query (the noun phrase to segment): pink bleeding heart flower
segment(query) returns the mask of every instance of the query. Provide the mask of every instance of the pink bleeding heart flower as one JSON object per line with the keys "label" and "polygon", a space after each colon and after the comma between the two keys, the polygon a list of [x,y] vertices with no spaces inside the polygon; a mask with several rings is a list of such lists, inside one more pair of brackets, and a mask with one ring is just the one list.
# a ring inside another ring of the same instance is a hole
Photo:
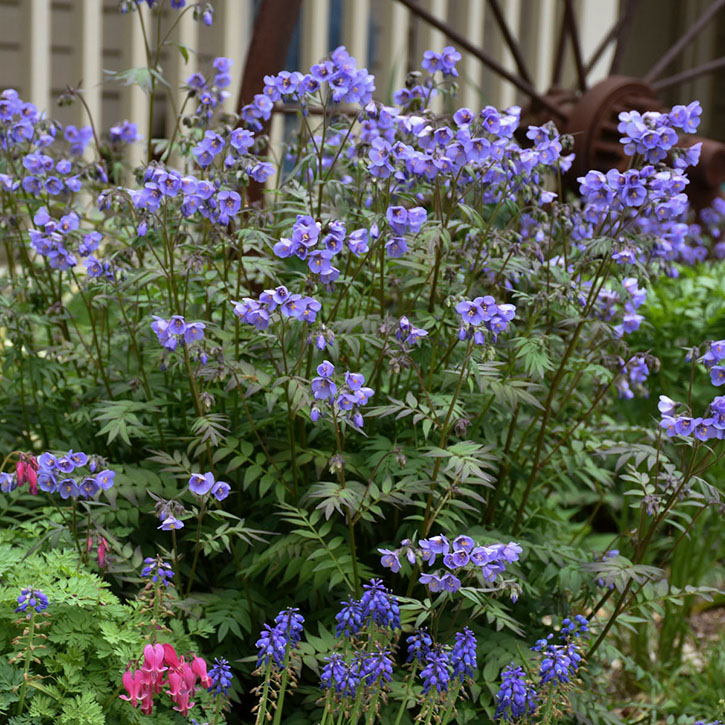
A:
{"label": "pink bleeding heart flower", "polygon": [[212,686],[212,681],[207,672],[207,664],[203,658],[195,656],[191,664],[191,668],[194,673],[200,677],[201,686],[207,689]]}
{"label": "pink bleeding heart flower", "polygon": [[20,458],[16,465],[16,470],[18,486],[22,486],[27,481],[29,485],[29,490],[32,495],[38,495],[37,476],[38,465],[36,459],[32,456],[21,454]]}
{"label": "pink bleeding heart flower", "polygon": [[149,693],[146,688],[146,684],[142,671],[133,671],[127,670],[122,677],[123,686],[128,693],[128,696],[120,694],[120,698],[131,702],[132,706],[136,708],[140,700],[143,707],[147,698],[149,699]]}

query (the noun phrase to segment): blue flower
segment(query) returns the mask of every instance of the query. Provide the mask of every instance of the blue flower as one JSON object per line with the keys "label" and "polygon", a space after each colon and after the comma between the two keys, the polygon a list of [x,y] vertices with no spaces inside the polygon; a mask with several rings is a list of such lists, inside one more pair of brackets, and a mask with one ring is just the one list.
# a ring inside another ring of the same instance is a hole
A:
{"label": "blue flower", "polygon": [[433,640],[429,633],[424,629],[419,629],[412,635],[408,637],[406,641],[408,646],[407,650],[408,654],[407,661],[415,660],[419,664],[423,662],[433,646]]}
{"label": "blue flower", "polygon": [[299,612],[299,608],[288,608],[278,613],[275,619],[275,623],[278,629],[284,633],[288,640],[292,645],[296,645],[300,641],[303,629],[304,618]]}
{"label": "blue flower", "polygon": [[384,685],[392,679],[392,672],[393,662],[388,648],[383,648],[377,645],[375,651],[366,655],[362,661],[360,674],[366,686],[375,690]]}
{"label": "blue flower", "polygon": [[322,670],[320,677],[321,681],[321,686],[344,696],[354,696],[357,690],[360,681],[358,668],[354,668],[349,665],[339,653],[334,653],[325,659],[326,663]]}
{"label": "blue flower", "polygon": [[370,617],[373,622],[382,627],[388,627],[393,630],[401,628],[400,622],[399,605],[396,598],[384,586],[381,579],[372,579],[369,584],[363,585],[364,592],[360,601],[363,613],[363,619]]}
{"label": "blue flower", "polygon": [[194,473],[190,478],[188,483],[190,491],[199,496],[203,496],[209,493],[215,484],[213,473],[209,472],[204,474]]}
{"label": "blue flower", "polygon": [[211,679],[211,685],[207,688],[215,697],[222,693],[226,696],[228,696],[233,677],[230,666],[227,660],[223,658],[215,658],[215,663],[210,669],[208,674]]}
{"label": "blue flower", "polygon": [[501,672],[502,681],[497,696],[497,708],[494,716],[496,720],[501,719],[505,721],[523,718],[528,714],[534,713],[537,708],[536,692],[532,685],[527,683],[523,667],[514,667],[513,662]]}
{"label": "blue flower", "polygon": [[400,561],[397,552],[386,549],[379,548],[378,552],[382,554],[381,561],[381,565],[386,568],[390,568],[393,573],[397,573],[400,569]]}
{"label": "blue flower", "polygon": [[49,604],[47,596],[39,589],[23,588],[20,594],[17,598],[18,607],[13,611],[17,612],[26,612],[29,606],[39,613],[48,607]]}
{"label": "blue flower", "polygon": [[461,683],[467,677],[474,677],[477,665],[476,652],[477,642],[475,637],[471,631],[466,627],[462,632],[456,633],[455,637],[456,641],[451,654],[450,659],[454,676],[460,677]]}
{"label": "blue flower", "polygon": [[580,647],[575,643],[570,643],[563,645],[548,644],[543,650],[544,655],[539,672],[540,686],[552,681],[559,684],[570,683],[570,677],[576,673],[581,661]]}
{"label": "blue flower", "polygon": [[282,668],[288,648],[293,649],[298,645],[303,629],[304,618],[296,608],[287,608],[276,615],[274,629],[266,623],[255,646],[259,649],[258,655],[257,668],[263,663],[267,664],[271,659],[275,666]]}
{"label": "blue flower", "polygon": [[421,673],[421,677],[423,681],[423,693],[428,693],[431,688],[435,688],[438,692],[447,691],[451,675],[451,664],[448,652],[441,648],[439,648],[428,653],[425,658],[426,664]]}
{"label": "blue flower", "polygon": [[156,558],[148,557],[143,560],[145,565],[141,572],[141,576],[145,578],[150,578],[153,583],[161,582],[164,586],[168,586],[170,579],[175,575],[170,566],[158,557]]}
{"label": "blue flower", "polygon": [[359,600],[352,599],[349,601],[343,601],[341,611],[334,617],[337,623],[335,633],[336,637],[342,635],[349,637],[356,635],[361,629],[363,621],[363,609]]}
{"label": "blue flower", "polygon": [[280,668],[284,667],[284,661],[287,644],[287,637],[276,627],[272,628],[268,624],[264,624],[260,636],[255,645],[259,650],[258,654],[257,667],[259,667],[262,663],[267,664],[271,661]]}
{"label": "blue flower", "polygon": [[163,519],[161,524],[156,528],[164,530],[174,530],[179,529],[184,527],[184,523],[171,515],[169,515]]}
{"label": "blue flower", "polygon": [[[17,487],[17,481],[15,477],[11,474],[7,472],[2,472],[0,475],[0,489],[3,493],[7,493],[13,490]],[[40,475],[39,477],[39,486],[41,490],[45,490],[40,485]]]}

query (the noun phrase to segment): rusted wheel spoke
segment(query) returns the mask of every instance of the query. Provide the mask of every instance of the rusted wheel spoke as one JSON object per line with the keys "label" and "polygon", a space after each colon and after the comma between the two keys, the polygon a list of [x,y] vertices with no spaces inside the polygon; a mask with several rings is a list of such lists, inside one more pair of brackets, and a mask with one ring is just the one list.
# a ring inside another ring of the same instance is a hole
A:
{"label": "rusted wheel spoke", "polygon": [[711,21],[715,16],[725,5],[725,0],[713,0],[712,2],[693,25],[670,47],[660,59],[645,76],[645,81],[652,83],[685,48]]}
{"label": "rusted wheel spoke", "polygon": [[620,63],[625,49],[631,33],[633,17],[637,6],[640,0],[627,0],[624,9],[621,20],[622,24],[618,31],[615,49],[610,66],[609,74],[614,75],[618,73]]}
{"label": "rusted wheel spoke", "polygon": [[578,32],[574,8],[573,4],[573,0],[565,0],[565,7],[564,20],[567,26],[574,54],[578,85],[580,91],[586,91],[586,72],[584,66]]}
{"label": "rusted wheel spoke", "polygon": [[246,60],[238,101],[239,112],[245,104],[251,103],[255,94],[261,93],[264,87],[264,76],[277,73],[283,68],[289,46],[300,11],[301,0],[262,0],[256,16],[253,33]]}
{"label": "rusted wheel spoke", "polygon": [[697,67],[655,82],[652,84],[654,89],[659,91],[679,84],[718,70],[725,67],[725,57],[721,57],[712,61],[703,64]]}
{"label": "rusted wheel spoke", "polygon": [[497,0],[487,0],[505,41],[511,52],[520,75],[527,83],[532,84],[531,77],[527,69],[520,47],[513,37],[507,23],[500,6]]}
{"label": "rusted wheel spoke", "polygon": [[631,13],[631,8],[638,0],[626,0],[624,12],[604,37],[591,56],[585,66],[585,73],[588,75],[612,42],[620,43],[623,35],[626,35],[627,25],[629,21]]}
{"label": "rusted wheel spoke", "polygon": [[562,15],[557,37],[556,52],[552,70],[551,87],[558,87],[560,83],[563,68],[566,44],[566,9]]}

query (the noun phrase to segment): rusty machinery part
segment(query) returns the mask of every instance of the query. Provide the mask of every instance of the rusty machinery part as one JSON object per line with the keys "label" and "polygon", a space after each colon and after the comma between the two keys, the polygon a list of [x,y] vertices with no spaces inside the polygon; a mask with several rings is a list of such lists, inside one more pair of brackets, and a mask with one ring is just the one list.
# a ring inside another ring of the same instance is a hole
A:
{"label": "rusty machinery part", "polygon": [[[665,78],[659,78],[668,67],[725,6],[725,0],[712,0],[699,17],[657,61],[643,79],[621,76],[617,72],[639,0],[623,0],[622,13],[586,63],[581,48],[573,0],[560,0],[563,4],[550,90],[542,95],[534,88],[520,47],[507,24],[498,0],[486,0],[504,40],[514,59],[517,71],[513,73],[451,26],[430,12],[415,0],[385,0],[404,4],[414,15],[442,32],[456,45],[474,56],[495,73],[512,84],[531,100],[523,115],[524,124],[554,121],[560,130],[573,136],[576,159],[568,178],[570,182],[590,169],[623,168],[627,162],[617,129],[619,113],[626,110],[661,111],[665,106],[658,98],[657,91],[725,68],[725,56]],[[254,94],[262,91],[264,75],[277,73],[282,70],[294,28],[299,16],[301,0],[261,0],[240,89],[239,108],[252,100]],[[690,173],[689,196],[697,209],[707,205],[718,195],[725,180],[725,145],[715,140],[689,136],[682,138],[681,143],[687,146],[699,142],[703,143],[700,162]],[[611,44],[615,44],[609,77],[591,87],[586,86],[588,74]],[[564,89],[560,85],[567,45],[572,49],[576,73],[576,89]]]}
{"label": "rusty machinery part", "polygon": [[[626,169],[630,160],[620,142],[621,134],[618,130],[619,114],[624,111],[633,110],[643,113],[650,111],[664,112],[666,108],[653,87],[640,79],[623,76],[610,76],[581,94],[569,90],[556,88],[546,94],[547,101],[558,106],[559,113],[555,119],[550,119],[550,115],[534,101],[523,114],[524,126],[531,124],[540,125],[549,120],[553,120],[561,132],[573,136],[575,159],[566,180],[570,186],[575,186],[577,177],[585,175],[590,168],[604,171],[610,168]],[[686,147],[702,142],[700,163],[689,171],[690,183],[688,193],[695,208],[699,209],[709,205],[719,192],[721,184],[725,181],[725,144],[710,139],[681,134],[679,145]]]}

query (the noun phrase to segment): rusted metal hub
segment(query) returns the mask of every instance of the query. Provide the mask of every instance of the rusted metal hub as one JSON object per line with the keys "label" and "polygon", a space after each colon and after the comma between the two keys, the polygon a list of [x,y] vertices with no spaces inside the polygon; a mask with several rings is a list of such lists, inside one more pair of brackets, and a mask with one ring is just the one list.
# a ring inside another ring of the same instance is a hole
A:
{"label": "rusted metal hub", "polygon": [[575,158],[572,168],[572,173],[579,177],[591,169],[625,168],[628,162],[620,142],[621,134],[618,130],[619,114],[624,111],[635,110],[641,113],[649,111],[662,110],[662,104],[648,85],[637,79],[621,76],[611,76],[597,84],[580,96],[577,102],[568,114],[564,131],[573,136]]}
{"label": "rusted metal hub", "polygon": [[[544,98],[559,109],[561,118],[552,119],[547,110],[532,104],[525,115],[525,122],[540,124],[549,119],[554,120],[561,132],[573,136],[575,159],[566,181],[572,186],[576,187],[576,178],[585,174],[590,169],[605,171],[611,168],[625,169],[629,161],[619,140],[621,135],[618,130],[619,114],[624,111],[634,110],[643,113],[649,111],[666,112],[666,107],[649,84],[639,79],[623,76],[610,76],[582,94],[558,88],[551,89]],[[693,204],[698,209],[708,205],[721,193],[721,186],[725,180],[725,144],[709,139],[683,134],[678,145],[686,148],[700,141],[703,145],[699,164],[689,170],[690,184],[687,191]]]}

